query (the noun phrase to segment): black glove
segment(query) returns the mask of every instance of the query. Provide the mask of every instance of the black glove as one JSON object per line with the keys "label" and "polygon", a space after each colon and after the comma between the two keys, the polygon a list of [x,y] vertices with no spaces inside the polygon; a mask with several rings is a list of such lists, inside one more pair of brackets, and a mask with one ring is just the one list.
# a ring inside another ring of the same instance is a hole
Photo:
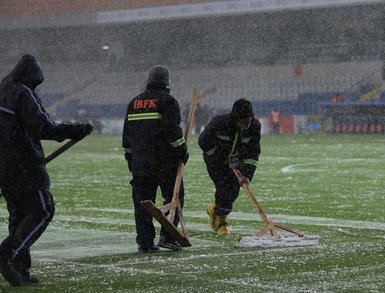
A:
{"label": "black glove", "polygon": [[187,151],[182,158],[182,160],[184,164],[185,166],[189,158],[189,152]]}
{"label": "black glove", "polygon": [[245,177],[251,182],[252,179],[254,175],[256,170],[256,166],[251,165],[247,164],[242,164],[240,168],[240,171],[244,177]]}
{"label": "black glove", "polygon": [[228,160],[229,168],[232,169],[238,169],[240,167],[240,163],[239,159],[238,154],[231,154],[230,156],[229,154]]}
{"label": "black glove", "polygon": [[185,166],[189,158],[189,154],[186,144],[184,144],[177,149],[179,159],[184,163]]}
{"label": "black glove", "polygon": [[86,123],[82,124],[80,123],[75,123],[74,126],[74,128],[69,136],[70,139],[80,140],[91,133],[93,129],[93,127],[90,123]]}
{"label": "black glove", "polygon": [[85,136],[90,135],[93,130],[94,126],[89,123],[86,123],[82,126],[84,126],[84,130]]}

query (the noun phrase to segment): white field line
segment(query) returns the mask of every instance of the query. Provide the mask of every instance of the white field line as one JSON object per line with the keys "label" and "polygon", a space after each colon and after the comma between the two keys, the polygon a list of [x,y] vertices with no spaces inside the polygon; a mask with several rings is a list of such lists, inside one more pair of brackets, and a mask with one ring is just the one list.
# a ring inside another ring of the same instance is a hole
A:
{"label": "white field line", "polygon": [[[348,220],[332,218],[322,217],[300,216],[274,214],[272,215],[268,215],[269,219],[273,221],[291,224],[295,224],[316,226],[339,227],[385,231],[385,223],[379,222],[356,220]],[[228,216],[230,222],[232,219],[236,220],[261,222],[262,221],[258,213],[233,212]],[[133,215],[133,209],[120,209],[98,208],[85,209],[86,211],[105,212]],[[201,212],[185,211],[184,214],[188,225],[188,218],[208,219],[206,212]],[[62,216],[70,219],[74,217],[71,216]],[[89,218],[83,217],[85,221],[90,221]],[[96,220],[103,218],[95,218]]]}
{"label": "white field line", "polygon": [[[378,158],[374,159],[358,158],[355,158],[351,159],[326,159],[322,161],[318,161],[301,163],[290,165],[283,167],[279,170],[283,173],[305,172],[313,171],[317,172],[324,171],[329,171],[327,168],[327,162],[331,162],[340,164],[343,163],[353,163],[363,161],[368,162],[372,161],[378,163]],[[324,169],[320,169],[319,165],[324,165],[325,167]]]}
{"label": "white field line", "polygon": [[[63,227],[61,222],[70,222],[77,223],[82,222],[114,225],[134,225],[132,209],[104,209],[92,208],[93,214],[110,212],[117,214],[110,217],[91,217],[64,215],[56,215],[53,222],[32,249],[33,260],[45,264],[52,264],[58,262],[72,267],[72,269],[79,270],[95,271],[95,269],[100,269],[118,274],[124,274],[128,276],[143,275],[147,274],[165,276],[169,275],[168,270],[149,269],[153,263],[191,263],[195,260],[202,259],[213,262],[219,258],[246,256],[254,257],[260,253],[264,253],[263,250],[246,250],[234,248],[232,252],[222,253],[202,253],[202,247],[212,247],[224,245],[219,241],[210,241],[197,238],[191,238],[193,247],[185,249],[195,253],[182,255],[178,253],[178,258],[171,257],[169,253],[162,256],[162,252],[150,256],[146,255],[139,257],[130,257],[130,254],[136,253],[135,233],[88,229],[86,228]],[[327,218],[280,215],[275,215],[270,218],[277,221],[302,224],[306,225],[335,226],[362,229],[371,229],[375,227],[380,230],[385,230],[385,224],[365,221],[343,220]],[[227,284],[238,285],[255,290],[276,290],[278,285],[283,292],[295,292],[302,288],[297,288],[275,283],[273,287],[268,283],[261,283],[259,279],[248,278],[244,279],[233,278],[219,281],[223,287]],[[200,212],[186,212],[186,221],[189,229],[195,229],[201,231],[211,231],[207,222],[202,224],[196,223],[190,224],[187,218],[207,219],[206,213]],[[116,263],[83,263],[75,261],[82,258],[108,256],[115,256],[120,255],[120,260]],[[231,213],[231,219],[250,221],[260,221],[258,213],[238,213]],[[0,239],[4,238],[6,234],[6,224],[7,211],[2,209],[0,213]],[[238,231],[256,232],[250,227],[238,226],[231,229]],[[143,269],[131,267],[138,264],[148,264]],[[234,237],[235,244],[236,233],[229,235]],[[289,249],[303,249],[299,247]],[[195,274],[191,270],[188,274]]]}
{"label": "white field line", "polygon": [[[273,221],[284,223],[316,226],[337,227],[374,230],[378,230],[385,231],[385,223],[359,220],[348,220],[323,217],[296,216],[275,214],[267,216]],[[55,215],[54,221],[77,222],[100,224],[121,225],[127,225],[134,226],[133,213],[133,209],[121,209],[99,208],[91,208],[89,209],[79,209],[81,210],[105,213],[106,212],[122,214],[126,216],[120,218],[112,217],[92,217],[68,215]],[[229,221],[234,220],[250,221],[261,222],[258,212],[252,213],[234,212],[229,215]],[[207,214],[204,212],[190,212],[192,211],[184,213],[188,226],[195,226],[199,231],[201,226],[207,226],[200,224],[192,224],[188,222],[188,218],[207,219]],[[4,219],[8,216],[7,212],[1,208],[0,213],[0,219],[4,217]]]}
{"label": "white field line", "polygon": [[[121,232],[72,227],[70,228],[62,226],[62,222],[83,223],[105,224],[113,226],[120,225],[134,226],[132,211],[131,209],[103,209],[93,208],[95,216],[99,212],[110,212],[119,214],[119,218],[113,217],[93,217],[62,215],[56,215],[53,221],[41,238],[33,247],[33,253],[39,260],[51,262],[54,261],[76,259],[84,257],[133,253],[138,249],[135,242],[135,233]],[[346,220],[318,217],[293,216],[283,215],[274,215],[269,217],[276,222],[306,225],[329,226],[362,229],[374,229],[385,231],[385,223],[381,223],[368,221]],[[187,220],[190,218],[207,219],[206,213],[198,212],[188,212],[185,214],[186,220],[187,228],[192,230],[209,232],[211,231],[208,223],[192,223]],[[231,225],[231,219],[260,222],[258,213],[241,213],[237,212],[231,214],[229,219]],[[248,226],[239,225],[230,227],[233,234],[229,235],[236,238],[241,233],[254,234],[258,229]],[[7,234],[7,211],[1,208],[0,213],[0,240],[4,238]],[[192,249],[210,246],[223,245],[215,241],[203,240],[199,238],[190,238],[193,245]],[[207,257],[207,255],[195,255],[194,258]],[[235,255],[238,253],[244,254],[244,252],[234,252],[229,255]],[[219,257],[214,254],[209,257]],[[158,228],[160,224],[155,221]]]}

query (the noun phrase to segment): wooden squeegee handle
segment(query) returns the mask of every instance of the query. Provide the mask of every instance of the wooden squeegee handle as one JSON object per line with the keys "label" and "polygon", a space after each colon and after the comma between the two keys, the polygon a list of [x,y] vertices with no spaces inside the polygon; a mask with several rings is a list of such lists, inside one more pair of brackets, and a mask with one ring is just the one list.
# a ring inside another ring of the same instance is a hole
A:
{"label": "wooden squeegee handle", "polygon": [[[257,210],[263,220],[266,224],[268,224],[272,223],[268,218],[267,216],[258,202],[255,195],[254,195],[249,186],[249,184],[245,183],[243,183],[242,186],[249,198],[252,202],[254,206]],[[241,179],[243,176],[239,170],[237,169],[233,169],[234,172],[237,178],[241,181]]]}
{"label": "wooden squeegee handle", "polygon": [[54,151],[49,155],[45,158],[45,162],[48,163],[70,148],[78,142],[81,140],[77,140],[73,139],[64,144],[60,147]]}

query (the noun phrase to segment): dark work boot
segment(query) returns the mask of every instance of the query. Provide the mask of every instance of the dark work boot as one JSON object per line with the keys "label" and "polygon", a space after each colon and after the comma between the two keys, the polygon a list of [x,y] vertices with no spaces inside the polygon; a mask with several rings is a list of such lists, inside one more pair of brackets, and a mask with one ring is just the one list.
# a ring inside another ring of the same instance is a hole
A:
{"label": "dark work boot", "polygon": [[30,285],[38,284],[40,282],[38,278],[36,276],[30,275],[30,274],[28,271],[27,273],[22,275],[23,281],[23,286]]}
{"label": "dark work boot", "polygon": [[23,286],[31,285],[40,283],[39,282],[39,280],[37,277],[30,274],[29,270],[21,269],[16,266],[14,266],[14,267],[19,273],[22,277],[23,281]]}
{"label": "dark work boot", "polygon": [[23,278],[21,274],[14,269],[11,262],[9,258],[6,258],[2,256],[0,256],[0,272],[5,279],[14,287],[23,285]]}
{"label": "dark work boot", "polygon": [[138,246],[138,252],[149,253],[158,252],[160,248],[159,247],[159,246],[154,244],[150,247]]}
{"label": "dark work boot", "polygon": [[182,249],[182,248],[178,242],[165,236],[160,236],[160,238],[158,244],[160,247],[165,248],[171,250],[177,251],[181,251]]}

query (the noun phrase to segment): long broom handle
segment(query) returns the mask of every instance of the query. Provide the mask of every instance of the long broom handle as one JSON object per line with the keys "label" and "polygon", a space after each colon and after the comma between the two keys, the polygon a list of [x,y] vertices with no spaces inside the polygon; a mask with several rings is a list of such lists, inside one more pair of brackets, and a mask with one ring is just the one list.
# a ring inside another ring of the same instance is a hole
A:
{"label": "long broom handle", "polygon": [[185,135],[184,135],[186,143],[187,145],[187,142],[190,136],[192,131],[193,123],[195,115],[196,106],[197,106],[198,95],[198,91],[199,90],[195,89],[193,90],[193,94],[190,106],[189,111],[187,122],[185,130]]}
{"label": "long broom handle", "polygon": [[[255,195],[254,195],[249,186],[249,184],[245,183],[243,183],[242,186],[249,198],[252,202],[255,207],[263,220],[266,224],[270,224],[272,223],[264,212],[261,206],[258,202]],[[242,176],[241,172],[237,169],[233,169],[234,172],[239,181],[240,179],[241,181]]]}
{"label": "long broom handle", "polygon": [[[300,237],[304,236],[304,234],[298,230],[289,227],[279,223],[273,222],[269,220],[267,216],[258,202],[255,195],[254,195],[249,186],[249,184],[243,182],[242,186],[248,196],[252,202],[259,213],[264,222],[267,224],[265,228],[260,232],[260,236],[264,235],[266,232],[270,231],[272,235],[276,235],[276,232],[271,229],[275,226],[279,228],[293,233],[299,236]],[[242,176],[242,175],[240,171],[237,169],[233,169],[234,172],[236,176],[240,181]]]}
{"label": "long broom handle", "polygon": [[45,162],[48,163],[70,148],[82,139],[74,140],[76,139],[72,139],[54,151],[49,155],[45,158]]}
{"label": "long broom handle", "polygon": [[[181,212],[181,206],[179,198],[180,187],[183,176],[184,170],[184,164],[180,161],[177,172],[176,179],[174,186],[172,201],[171,202],[172,210],[170,210],[170,214],[168,215],[168,219],[172,222],[174,218],[175,214],[175,207],[177,207],[180,218],[181,225],[184,232],[187,233],[187,230],[185,226],[183,215]],[[194,88],[192,98],[190,105],[188,117],[184,136],[186,145],[189,138],[192,130],[195,112],[197,104],[198,96],[198,90]]]}

